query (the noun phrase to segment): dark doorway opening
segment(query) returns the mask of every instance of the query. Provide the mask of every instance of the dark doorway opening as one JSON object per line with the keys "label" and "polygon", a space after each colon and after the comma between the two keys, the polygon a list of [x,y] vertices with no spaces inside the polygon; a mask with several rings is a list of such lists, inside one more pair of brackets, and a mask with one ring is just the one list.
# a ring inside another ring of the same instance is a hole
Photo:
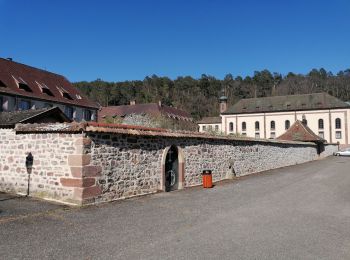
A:
{"label": "dark doorway opening", "polygon": [[167,153],[165,163],[165,191],[167,192],[175,190],[177,190],[179,185],[179,166],[178,151],[176,147],[177,146],[171,146]]}

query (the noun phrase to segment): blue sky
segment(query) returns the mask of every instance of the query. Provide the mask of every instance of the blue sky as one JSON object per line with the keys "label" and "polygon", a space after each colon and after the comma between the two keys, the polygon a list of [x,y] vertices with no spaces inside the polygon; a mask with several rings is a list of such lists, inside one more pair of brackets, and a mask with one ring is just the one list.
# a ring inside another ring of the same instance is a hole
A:
{"label": "blue sky", "polygon": [[62,74],[72,81],[101,79],[111,81],[134,80],[153,74],[174,78],[187,75],[198,77],[203,73],[222,78],[228,73],[245,76],[252,75],[255,70],[268,69],[273,72],[286,73],[290,71],[297,73],[305,73],[314,68],[323,68],[335,72],[350,68],[350,1],[346,0],[244,0],[238,1],[212,0],[101,0],[97,1],[61,0],[57,1],[37,0],[0,0],[1,19],[0,24],[0,57],[10,57],[20,62]]}

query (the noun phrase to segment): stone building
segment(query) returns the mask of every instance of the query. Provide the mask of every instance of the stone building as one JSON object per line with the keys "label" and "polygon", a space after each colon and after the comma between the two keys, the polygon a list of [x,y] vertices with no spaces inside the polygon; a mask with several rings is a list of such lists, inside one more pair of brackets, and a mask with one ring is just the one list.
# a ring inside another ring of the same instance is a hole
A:
{"label": "stone building", "polygon": [[58,107],[66,114],[69,119],[77,121],[97,121],[98,105],[84,97],[66,78],[60,75],[19,63],[15,62],[10,59],[6,59],[0,58],[0,112],[6,112],[22,110],[37,109],[52,107]]}

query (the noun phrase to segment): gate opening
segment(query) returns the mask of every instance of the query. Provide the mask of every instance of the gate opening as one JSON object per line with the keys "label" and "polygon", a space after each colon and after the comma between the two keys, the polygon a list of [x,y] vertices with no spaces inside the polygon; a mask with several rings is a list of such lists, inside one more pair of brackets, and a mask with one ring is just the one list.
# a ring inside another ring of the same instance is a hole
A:
{"label": "gate opening", "polygon": [[163,154],[162,165],[162,185],[161,190],[168,192],[183,188],[184,178],[184,164],[183,155],[181,149],[180,149],[174,145],[166,148]]}

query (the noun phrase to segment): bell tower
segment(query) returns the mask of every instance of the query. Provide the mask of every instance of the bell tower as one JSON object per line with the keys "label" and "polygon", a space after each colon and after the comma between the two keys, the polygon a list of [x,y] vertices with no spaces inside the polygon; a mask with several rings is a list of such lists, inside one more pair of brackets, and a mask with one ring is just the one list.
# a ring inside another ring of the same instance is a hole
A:
{"label": "bell tower", "polygon": [[221,91],[221,94],[219,98],[220,112],[220,114],[226,111],[227,109],[227,104],[228,98],[225,93],[225,91],[223,88]]}

